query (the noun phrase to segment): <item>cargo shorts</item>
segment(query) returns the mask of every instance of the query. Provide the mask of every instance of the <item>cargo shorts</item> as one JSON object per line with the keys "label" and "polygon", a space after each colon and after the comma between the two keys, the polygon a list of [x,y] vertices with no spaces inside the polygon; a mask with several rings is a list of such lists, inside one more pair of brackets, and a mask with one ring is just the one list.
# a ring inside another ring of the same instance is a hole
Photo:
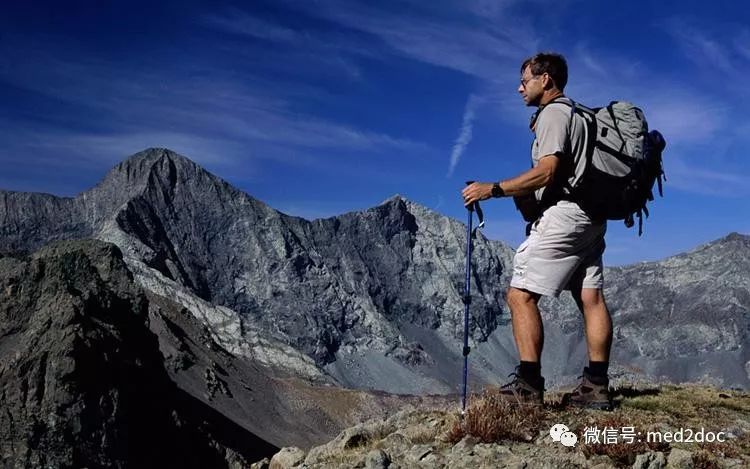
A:
{"label": "cargo shorts", "polygon": [[513,273],[510,285],[515,288],[527,290],[541,295],[558,297],[563,290],[574,288],[603,288],[603,264],[602,257],[605,247],[606,221],[592,220],[576,203],[569,201],[561,201],[545,210],[542,216],[532,224],[529,236],[519,247],[514,257]]}

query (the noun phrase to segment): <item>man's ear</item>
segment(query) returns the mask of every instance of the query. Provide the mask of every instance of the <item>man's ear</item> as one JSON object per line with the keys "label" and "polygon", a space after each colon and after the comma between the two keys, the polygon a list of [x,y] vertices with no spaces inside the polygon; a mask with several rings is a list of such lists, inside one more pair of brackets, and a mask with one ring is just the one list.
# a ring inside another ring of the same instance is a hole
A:
{"label": "man's ear", "polygon": [[542,79],[543,89],[548,90],[550,90],[557,87],[553,79],[549,74],[545,72],[543,75]]}

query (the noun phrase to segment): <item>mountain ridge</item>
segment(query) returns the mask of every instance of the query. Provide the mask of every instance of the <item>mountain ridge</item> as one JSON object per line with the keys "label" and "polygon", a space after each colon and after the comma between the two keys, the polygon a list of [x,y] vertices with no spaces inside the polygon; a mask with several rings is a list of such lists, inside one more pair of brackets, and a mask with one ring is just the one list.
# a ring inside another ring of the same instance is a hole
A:
{"label": "mountain ridge", "polygon": [[[128,157],[108,171],[98,183],[74,196],[60,196],[49,193],[7,190],[0,188],[0,196],[39,199],[49,202],[63,204],[83,198],[84,203],[98,193],[120,193],[128,189],[145,189],[151,178],[162,179],[155,170],[159,162],[166,162],[170,179],[174,177],[177,163],[184,169],[189,168],[190,172],[204,175],[234,194],[239,195],[273,210],[286,217],[312,222],[331,219],[351,214],[361,214],[370,210],[402,201],[410,207],[431,214],[443,215],[398,193],[387,198],[375,206],[364,209],[351,211],[327,217],[309,219],[291,214],[275,209],[249,194],[232,186],[229,182],[205,169],[190,159],[164,147],[150,147]],[[743,242],[750,249],[750,234],[731,232],[724,236],[701,244],[688,251],[651,261],[643,261],[610,268],[621,268],[649,263],[658,263],[674,257],[680,257],[719,245],[732,242]],[[139,184],[128,184],[132,178]],[[119,181],[122,177],[126,178],[126,184]],[[127,200],[134,197],[127,195]],[[7,199],[2,206],[7,206]],[[505,243],[502,239],[496,241]],[[145,177],[140,173],[146,173]],[[175,185],[173,180],[170,184]]]}
{"label": "mountain ridge", "polygon": [[[370,209],[312,220],[287,215],[253,198],[184,157],[165,149],[153,148],[135,154],[112,169],[102,181],[80,198],[57,205],[54,198],[29,196],[10,198],[0,193],[0,240],[6,246],[30,250],[49,241],[92,236],[118,245],[142,286],[185,299],[185,306],[209,324],[228,349],[257,358],[264,354],[312,379],[333,380],[341,384],[410,393],[453,391],[461,362],[459,342],[462,332],[465,225],[396,194]],[[738,374],[748,360],[746,320],[743,315],[748,303],[743,273],[748,236],[732,234],[664,261],[608,268],[607,298],[611,300],[619,340],[614,349],[627,352],[617,358],[625,364],[647,352],[668,362],[667,350],[673,345],[692,353],[702,353],[720,338],[740,355],[730,357]],[[504,295],[509,281],[513,250],[503,242],[488,240],[480,231],[475,241],[470,332],[477,384],[493,382],[515,364],[515,354]],[[560,301],[542,300],[548,339],[544,360],[549,374],[562,378],[577,375],[576,363],[585,357],[580,317],[571,298],[563,296]],[[735,282],[727,297],[710,300],[738,306],[725,312],[733,322],[716,334],[709,315],[697,311],[685,318],[698,324],[684,329],[665,322],[666,339],[637,326],[678,306],[692,304],[700,310],[705,302],[682,285],[692,284],[699,273],[703,282]],[[654,313],[638,296],[643,292],[660,309]],[[689,364],[676,366],[678,376],[693,376]],[[265,354],[261,342],[277,352]],[[747,372],[737,378],[747,386]],[[648,371],[662,374],[661,364]],[[719,356],[709,370],[719,367]],[[647,344],[637,334],[650,337]],[[47,206],[35,206],[39,199]]]}

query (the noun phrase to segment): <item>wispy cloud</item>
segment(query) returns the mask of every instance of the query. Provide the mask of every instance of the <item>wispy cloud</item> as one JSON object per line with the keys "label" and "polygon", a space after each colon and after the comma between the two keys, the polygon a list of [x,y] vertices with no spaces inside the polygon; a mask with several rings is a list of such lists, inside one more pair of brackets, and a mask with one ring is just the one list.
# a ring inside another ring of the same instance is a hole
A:
{"label": "wispy cloud", "polygon": [[744,28],[737,36],[734,40],[734,46],[737,52],[746,60],[750,61],[750,30]]}
{"label": "wispy cloud", "polygon": [[[234,161],[233,156],[242,151],[241,144],[224,139],[165,130],[140,130],[129,129],[122,132],[101,133],[41,127],[31,129],[15,128],[10,126],[5,119],[0,119],[0,124],[5,129],[0,131],[0,136],[8,136],[8,129],[16,134],[15,143],[3,148],[2,156],[5,161],[22,160],[30,155],[42,162],[51,166],[62,165],[66,167],[89,167],[93,164],[97,165],[110,166],[139,151],[149,147],[166,147],[191,158],[201,164],[212,166],[231,165]],[[243,161],[243,166],[249,170],[259,158],[248,158]],[[61,159],[59,155],[66,155],[66,159]]]}
{"label": "wispy cloud", "polygon": [[[396,53],[421,62],[457,71],[478,79],[481,87],[487,89],[498,83],[508,85],[516,81],[518,61],[536,48],[539,40],[531,23],[517,13],[511,16],[507,7],[515,1],[497,1],[475,0],[467,2],[445,2],[427,9],[419,2],[408,0],[397,9],[384,5],[372,6],[363,2],[334,1],[313,4],[286,1],[288,7],[328,22],[333,22],[360,34],[354,34],[355,41],[360,41],[362,37],[370,37],[365,46],[356,43],[354,47],[345,46],[349,41],[332,41],[319,33],[312,37],[303,37],[303,31],[283,27],[235,9],[206,18],[205,25],[230,33],[244,35],[277,43],[292,45],[299,48],[335,52],[346,59],[359,56],[364,49],[387,60],[387,55]],[[448,177],[452,175],[471,139],[480,94],[473,93],[467,101],[459,134],[451,150]],[[403,7],[408,9],[419,14],[403,15]],[[523,110],[516,99],[514,107]]]}
{"label": "wispy cloud", "polygon": [[437,202],[436,203],[432,208],[433,210],[437,210],[443,206],[445,201],[444,197],[441,195],[440,194],[437,198]]}
{"label": "wispy cloud", "polygon": [[[0,54],[15,58],[16,66],[0,68],[0,81],[64,103],[74,112],[66,116],[50,116],[42,121],[31,114],[24,120],[7,117],[0,133],[7,135],[27,133],[34,127],[38,136],[25,139],[14,138],[14,150],[6,146],[0,155],[4,159],[11,158],[11,151],[21,154],[27,149],[58,148],[62,154],[99,155],[107,161],[119,159],[149,146],[167,146],[194,158],[229,165],[235,160],[246,166],[250,160],[274,159],[279,154],[295,153],[293,158],[279,157],[284,163],[294,164],[305,160],[305,154],[320,150],[355,153],[363,155],[390,151],[404,154],[423,151],[428,147],[424,143],[322,118],[299,110],[305,97],[295,93],[295,87],[270,83],[259,77],[247,76],[217,75],[202,67],[186,68],[150,67],[89,55],[84,60],[63,43],[16,37],[1,43]],[[38,150],[26,154],[39,155]],[[271,36],[285,34],[266,33]]]}
{"label": "wispy cloud", "polygon": [[600,62],[600,58],[595,58],[585,45],[582,43],[577,45],[576,50],[576,57],[585,67],[589,73],[593,72],[596,76],[602,77],[607,75],[604,65]]}
{"label": "wispy cloud", "polygon": [[508,8],[514,4],[519,3],[518,0],[465,0],[459,3],[464,6],[467,10],[479,17],[493,21],[507,19],[508,13]]}
{"label": "wispy cloud", "polygon": [[667,30],[674,40],[676,45],[682,50],[686,57],[697,65],[702,70],[716,70],[729,75],[736,76],[739,72],[734,59],[735,50],[720,37],[716,33],[712,34],[705,29],[698,26],[694,22],[678,17],[673,17],[666,22]]}
{"label": "wispy cloud", "polygon": [[[663,159],[668,177],[667,190],[674,188],[687,192],[723,197],[732,197],[749,194],[745,187],[746,175],[724,164],[732,158],[724,153],[732,151],[733,143],[744,133],[741,129],[750,128],[750,119],[743,119],[744,113],[737,113],[738,106],[745,107],[739,100],[725,101],[709,90],[703,89],[684,79],[675,79],[660,71],[641,66],[637,57],[630,57],[592,47],[582,42],[575,47],[575,52],[569,59],[572,76],[576,76],[569,85],[569,95],[591,106],[601,106],[614,99],[632,101],[643,109],[651,129],[657,129],[665,136],[668,145]],[[710,54],[712,62],[718,64],[724,59],[722,53],[712,54],[717,50],[712,46],[701,49],[700,55]],[[696,45],[712,42],[697,30],[683,30],[679,34],[695,35]],[[612,77],[612,71],[617,71],[616,79],[602,80],[603,76]]]}
{"label": "wispy cloud", "polygon": [[493,7],[490,3],[481,1],[471,2],[469,9],[474,15],[467,15],[466,5],[461,2],[448,2],[425,9],[416,2],[409,2],[411,8],[423,8],[419,15],[406,16],[401,9],[389,9],[381,4],[376,7],[363,3],[336,0],[319,3],[294,3],[295,7],[303,8],[308,14],[341,24],[346,27],[374,35],[394,50],[412,59],[462,72],[471,76],[493,81],[509,73],[515,78],[515,68],[519,58],[535,50],[539,42],[538,36],[528,20],[522,16],[506,14],[501,6]]}
{"label": "wispy cloud", "polygon": [[[238,41],[226,41],[216,46],[227,51],[239,59],[274,70],[285,71],[298,71],[302,66],[311,74],[338,72],[337,79],[345,78],[357,81],[362,79],[362,71],[355,61],[360,58],[372,58],[378,56],[378,48],[376,44],[362,40],[355,35],[329,29],[295,29],[283,25],[278,22],[235,7],[229,7],[196,19],[196,25],[225,34],[237,36]],[[284,60],[278,60],[279,54],[283,55]],[[251,42],[241,40],[250,38]]]}
{"label": "wispy cloud", "polygon": [[476,113],[476,109],[481,100],[475,95],[471,94],[468,99],[465,108],[459,135],[454,144],[451,155],[447,177],[451,177],[455,169],[464,153],[467,146],[471,140],[473,125]]}
{"label": "wispy cloud", "polygon": [[668,187],[673,187],[688,192],[712,196],[730,198],[743,198],[750,195],[750,189],[747,184],[750,174],[744,174],[737,172],[722,171],[716,168],[710,169],[695,163],[688,163],[682,158],[673,158],[668,161]]}
{"label": "wispy cloud", "polygon": [[673,86],[669,88],[660,89],[655,92],[643,93],[641,104],[646,112],[650,127],[658,129],[669,138],[671,144],[687,144],[699,142],[706,142],[717,137],[718,133],[726,127],[732,109],[727,105],[717,101],[697,91],[677,86]]}
{"label": "wispy cloud", "polygon": [[257,15],[251,15],[238,8],[230,7],[219,13],[214,13],[201,18],[199,21],[208,26],[221,31],[240,35],[244,35],[276,42],[295,43],[301,41],[303,38],[301,33],[291,28],[280,25],[263,19]]}
{"label": "wispy cloud", "polygon": [[575,52],[568,60],[572,78],[565,93],[591,107],[602,106],[613,100],[623,100],[633,102],[644,110],[650,128],[658,129],[667,137],[669,146],[712,142],[732,123],[732,129],[742,123],[731,117],[736,102],[723,100],[710,90],[704,89],[683,78],[674,78],[666,71],[644,66],[639,58],[615,53],[610,50],[591,48],[586,42],[575,46]]}

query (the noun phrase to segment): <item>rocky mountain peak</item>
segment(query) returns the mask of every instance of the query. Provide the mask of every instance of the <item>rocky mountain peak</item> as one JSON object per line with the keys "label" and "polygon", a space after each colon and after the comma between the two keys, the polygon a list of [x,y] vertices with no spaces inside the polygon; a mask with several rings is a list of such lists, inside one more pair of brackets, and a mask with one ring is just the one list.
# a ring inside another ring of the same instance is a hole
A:
{"label": "rocky mountain peak", "polygon": [[719,273],[733,266],[746,266],[750,260],[750,236],[739,234],[741,233],[734,232],[722,238],[706,243],[690,251],[665,260],[664,263],[668,265],[674,265],[681,264],[697,266],[705,266],[700,269],[695,269],[704,271],[715,270]]}
{"label": "rocky mountain peak", "polygon": [[737,251],[741,252],[750,249],[750,236],[742,234],[736,232],[732,232],[724,237],[711,241],[702,245],[687,253],[688,254],[699,253],[707,250],[712,252],[717,251],[727,252],[727,250],[732,251]]}
{"label": "rocky mountain peak", "polygon": [[97,186],[87,193],[95,194],[109,193],[120,193],[124,195],[131,195],[142,192],[153,180],[162,180],[174,185],[181,174],[185,180],[187,176],[203,175],[212,178],[218,179],[189,159],[166,148],[148,148],[131,156],[112,168]]}
{"label": "rocky mountain peak", "polygon": [[395,194],[382,202],[378,205],[388,205],[397,204],[400,202],[408,202],[408,200],[404,197],[399,194]]}
{"label": "rocky mountain peak", "polygon": [[732,232],[726,236],[715,241],[709,244],[721,245],[733,249],[739,249],[743,250],[750,249],[750,235],[747,235],[736,232]]}
{"label": "rocky mountain peak", "polygon": [[144,169],[152,169],[159,164],[171,163],[179,166],[183,168],[188,167],[206,171],[190,159],[179,154],[174,151],[167,148],[155,147],[151,147],[130,156],[113,168],[112,172],[127,172],[134,173]]}
{"label": "rocky mountain peak", "polygon": [[459,221],[449,219],[432,209],[411,200],[399,194],[395,194],[382,202],[377,206],[369,210],[376,210],[380,213],[388,213],[391,218],[395,217],[402,220],[408,214],[408,219],[417,224],[448,223],[455,224],[456,227],[461,226]]}
{"label": "rocky mountain peak", "polygon": [[270,208],[236,188],[191,160],[165,148],[149,148],[131,156],[113,168],[97,186],[81,194],[78,198],[86,213],[86,218],[92,226],[98,227],[123,210],[132,209],[136,205],[140,210],[150,207],[158,217],[181,207],[188,208],[200,204],[211,211],[235,202],[241,205],[250,205],[263,212],[268,212]]}

